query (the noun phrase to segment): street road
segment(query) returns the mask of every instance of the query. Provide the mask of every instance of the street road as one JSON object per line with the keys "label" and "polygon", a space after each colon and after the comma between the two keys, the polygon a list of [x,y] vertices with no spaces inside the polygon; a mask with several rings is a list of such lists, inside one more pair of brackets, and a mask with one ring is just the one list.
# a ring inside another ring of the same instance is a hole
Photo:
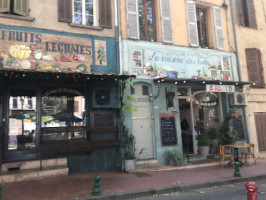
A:
{"label": "street road", "polygon": [[[206,188],[199,189],[186,192],[179,192],[161,195],[159,196],[155,196],[142,198],[138,198],[138,200],[246,200],[247,198],[247,191],[245,186],[246,182],[241,182],[243,183],[239,183],[214,187]],[[266,180],[258,180],[260,181],[255,181],[258,187],[257,193],[258,197],[258,200],[265,200],[266,198]]]}

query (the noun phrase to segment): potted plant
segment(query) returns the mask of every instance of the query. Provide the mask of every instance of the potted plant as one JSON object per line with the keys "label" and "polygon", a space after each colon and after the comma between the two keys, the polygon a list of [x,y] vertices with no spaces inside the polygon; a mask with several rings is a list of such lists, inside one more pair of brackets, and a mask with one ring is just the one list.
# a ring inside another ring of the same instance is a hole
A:
{"label": "potted plant", "polygon": [[208,155],[209,153],[209,139],[208,135],[197,135],[196,139],[198,142],[198,147],[199,145],[201,155]]}
{"label": "potted plant", "polygon": [[230,144],[234,144],[236,140],[235,135],[236,134],[235,131],[231,131],[230,126],[230,121],[233,117],[232,113],[234,113],[234,110],[230,110],[228,114],[226,116],[219,130],[220,136],[220,144],[223,145]]}
{"label": "potted plant", "polygon": [[182,155],[179,152],[170,150],[166,150],[164,153],[164,157],[166,162],[168,165],[177,166],[181,166],[181,165],[183,161]]}
{"label": "potted plant", "polygon": [[217,129],[213,127],[209,128],[206,132],[207,136],[208,134],[209,139],[210,153],[215,154],[217,152],[218,148],[219,141],[218,137],[219,138]]}
{"label": "potted plant", "polygon": [[122,128],[122,148],[123,152],[124,162],[125,171],[130,171],[135,170],[136,166],[135,168],[136,163],[135,160],[136,159],[135,152],[135,136],[129,133],[128,129],[123,125]]}

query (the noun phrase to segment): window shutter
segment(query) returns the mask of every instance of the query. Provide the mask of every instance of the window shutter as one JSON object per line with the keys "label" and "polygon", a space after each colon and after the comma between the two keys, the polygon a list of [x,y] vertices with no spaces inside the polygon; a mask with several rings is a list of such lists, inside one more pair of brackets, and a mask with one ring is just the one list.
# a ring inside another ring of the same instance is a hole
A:
{"label": "window shutter", "polygon": [[266,113],[264,112],[257,112],[255,113],[254,114],[255,118],[255,122],[257,135],[258,147],[260,152],[262,151],[266,151]]}
{"label": "window shutter", "polygon": [[29,9],[29,1],[27,0],[14,0],[14,13],[24,16],[28,16],[29,12],[28,13]]}
{"label": "window shutter", "polygon": [[58,21],[61,22],[66,22],[71,23],[72,21],[72,0],[58,0]]}
{"label": "window shutter", "polygon": [[190,46],[199,46],[198,33],[197,26],[196,9],[195,3],[192,1],[187,1],[186,4],[187,22],[188,29],[189,41]]}
{"label": "window shutter", "polygon": [[255,82],[257,84],[253,87],[264,87],[264,82],[262,73],[261,58],[260,52],[258,49],[252,48],[254,49],[246,49],[246,53],[247,67],[248,71],[249,81]]}
{"label": "window shutter", "polygon": [[244,11],[243,4],[243,0],[238,0],[238,4],[236,5],[238,5],[239,13],[239,22],[241,26],[245,26]]}
{"label": "window shutter", "polygon": [[10,9],[10,0],[0,0],[0,12],[8,12]]}
{"label": "window shutter", "polygon": [[161,6],[161,12],[162,28],[162,32],[163,42],[168,43],[172,43],[172,24],[171,19],[170,0],[160,0]]}
{"label": "window shutter", "polygon": [[246,0],[247,4],[248,16],[249,23],[249,27],[254,28],[256,29],[257,27],[256,18],[254,5],[254,1],[252,0]]}
{"label": "window shutter", "polygon": [[99,0],[99,5],[100,21],[100,26],[104,28],[112,28],[112,15],[111,0]]}
{"label": "window shutter", "polygon": [[127,37],[130,38],[135,39],[139,39],[139,32],[138,15],[138,7],[137,0],[128,0],[126,1],[127,15]]}
{"label": "window shutter", "polygon": [[221,8],[219,7],[214,6],[213,8],[214,18],[215,29],[216,37],[216,45],[217,49],[219,49],[224,50],[225,46],[224,45],[224,37],[223,28],[222,19]]}

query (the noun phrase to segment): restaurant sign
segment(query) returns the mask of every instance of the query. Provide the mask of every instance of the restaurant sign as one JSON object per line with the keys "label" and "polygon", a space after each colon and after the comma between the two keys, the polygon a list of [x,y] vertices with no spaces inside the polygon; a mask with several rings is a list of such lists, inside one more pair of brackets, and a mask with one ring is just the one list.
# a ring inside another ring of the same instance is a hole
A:
{"label": "restaurant sign", "polygon": [[226,92],[231,93],[235,92],[235,86],[233,85],[221,85],[207,84],[206,87],[206,92]]}
{"label": "restaurant sign", "polygon": [[92,63],[92,40],[89,38],[83,38],[52,34],[45,34],[37,32],[32,32],[4,29],[0,29],[0,40],[1,44],[0,48],[0,52],[2,63],[0,63],[0,67],[5,68],[23,70],[50,71],[67,72],[90,73],[90,66]]}

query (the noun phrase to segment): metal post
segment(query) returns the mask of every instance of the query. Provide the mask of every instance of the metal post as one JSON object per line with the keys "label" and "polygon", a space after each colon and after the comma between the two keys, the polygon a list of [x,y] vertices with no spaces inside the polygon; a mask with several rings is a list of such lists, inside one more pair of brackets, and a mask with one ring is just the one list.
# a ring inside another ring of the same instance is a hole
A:
{"label": "metal post", "polygon": [[97,174],[94,178],[94,187],[92,193],[92,195],[97,196],[101,195],[100,182],[100,176],[98,175]]}
{"label": "metal post", "polygon": [[247,200],[257,200],[257,196],[256,192],[257,190],[257,186],[255,182],[250,181],[246,183],[246,188],[248,191],[247,196]]}

